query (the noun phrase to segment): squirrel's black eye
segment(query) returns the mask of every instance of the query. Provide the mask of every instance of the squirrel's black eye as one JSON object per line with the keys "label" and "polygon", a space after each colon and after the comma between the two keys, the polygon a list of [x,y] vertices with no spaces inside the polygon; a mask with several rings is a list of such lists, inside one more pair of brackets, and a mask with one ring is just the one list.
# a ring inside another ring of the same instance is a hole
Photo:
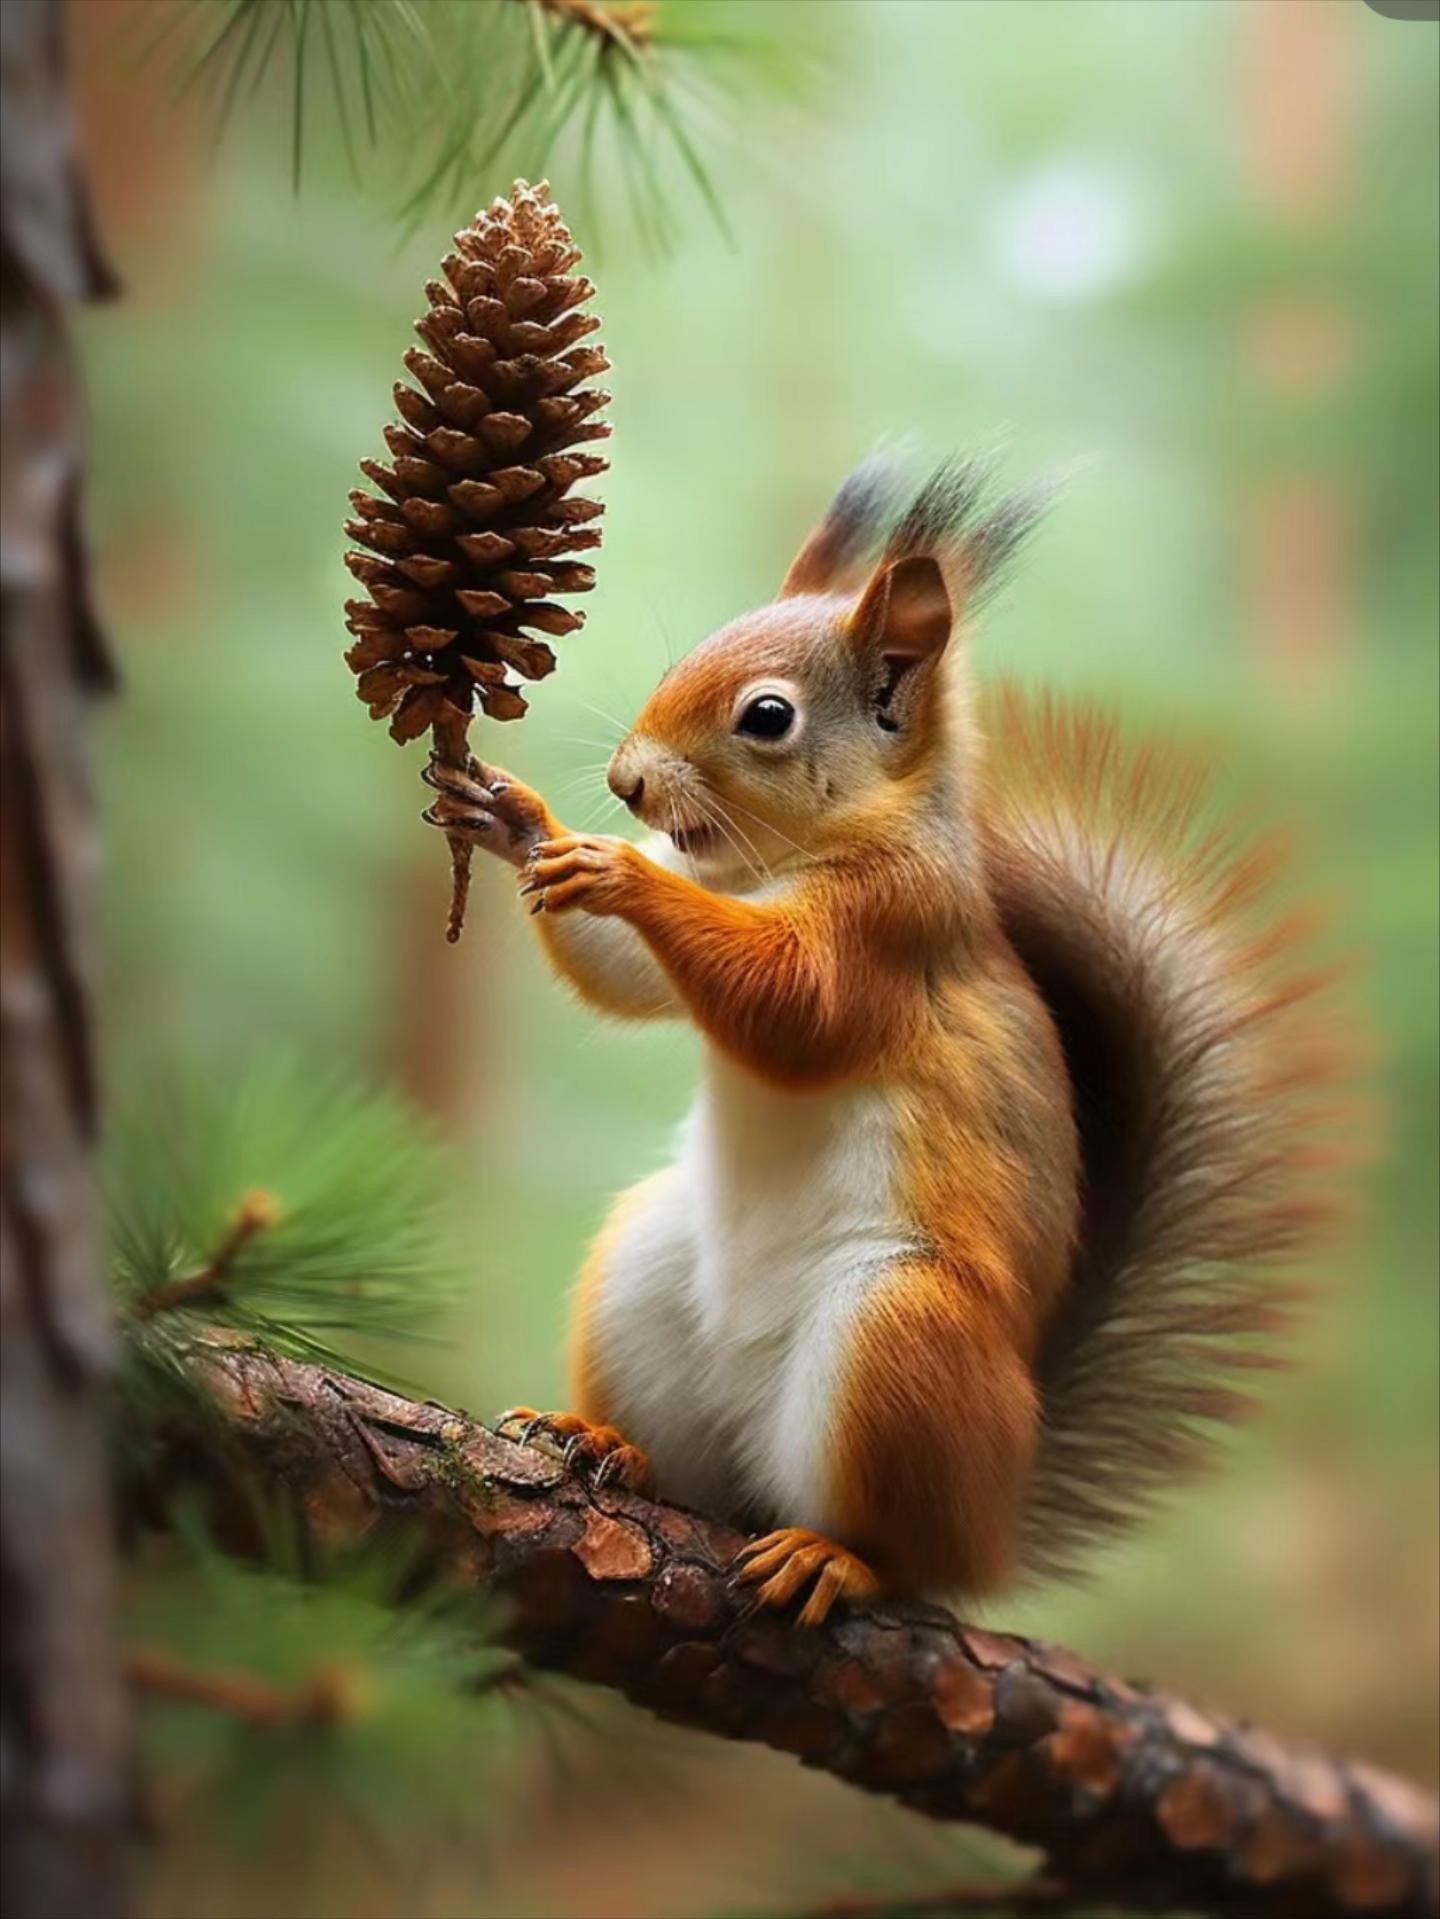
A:
{"label": "squirrel's black eye", "polygon": [[789,701],[779,695],[765,694],[750,702],[742,712],[736,724],[736,732],[742,735],[765,740],[781,739],[790,729],[795,719],[795,709]]}

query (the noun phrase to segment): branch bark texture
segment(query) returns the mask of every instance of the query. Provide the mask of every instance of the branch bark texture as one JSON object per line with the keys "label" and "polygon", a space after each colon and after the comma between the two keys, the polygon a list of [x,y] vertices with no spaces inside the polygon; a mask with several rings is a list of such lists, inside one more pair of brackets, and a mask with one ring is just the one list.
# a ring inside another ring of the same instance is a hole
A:
{"label": "branch bark texture", "polygon": [[71,115],[60,0],[7,0],[0,8],[0,353],[0,531],[0,1042],[0,1380],[3,1384],[0,1462],[0,1900],[8,1919],[110,1919],[124,1908],[124,1858],[130,1802],[123,1696],[112,1628],[112,1558],[101,1406],[112,1335],[99,1254],[92,1155],[97,1109],[92,1025],[94,825],[87,748],[87,708],[111,680],[107,654],[90,606],[79,522],[82,439],[81,391],[68,340],[68,308],[112,290],[91,232]]}
{"label": "branch bark texture", "polygon": [[204,1346],[192,1358],[225,1415],[176,1436],[168,1458],[181,1471],[220,1468],[286,1491],[319,1534],[342,1541],[391,1531],[436,1574],[495,1588],[510,1599],[509,1639],[529,1660],[617,1690],[663,1717],[707,1732],[766,1744],[936,1818],[980,1823],[1042,1850],[1048,1874],[1081,1895],[1130,1906],[1334,1919],[1360,1913],[1410,1919],[1437,1912],[1437,1806],[1417,1788],[1360,1764],[1349,1765],[1095,1670],[1073,1654],[1017,1637],[965,1627],[939,1609],[912,1605],[854,1610],[815,1630],[754,1609],[729,1576],[741,1537],[702,1517],[625,1493],[596,1493],[547,1452],[513,1443],[458,1412],[410,1401],[348,1376],[248,1348]]}

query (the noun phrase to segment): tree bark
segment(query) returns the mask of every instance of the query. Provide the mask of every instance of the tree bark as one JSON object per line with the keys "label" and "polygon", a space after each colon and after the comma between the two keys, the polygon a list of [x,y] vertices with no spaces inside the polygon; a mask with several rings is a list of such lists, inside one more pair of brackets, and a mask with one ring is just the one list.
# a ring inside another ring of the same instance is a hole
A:
{"label": "tree bark", "polygon": [[59,0],[6,0],[0,11],[0,116],[3,120],[3,185],[0,189],[0,530],[0,1040],[0,1384],[0,1624],[0,1896],[7,1919],[107,1919],[126,1910],[124,1849],[130,1814],[124,1700],[113,1637],[113,1560],[101,1411],[112,1340],[98,1248],[93,1163],[97,1100],[92,1021],[95,964],[93,808],[86,741],[87,708],[112,679],[105,646],[89,604],[78,513],[82,458],[80,387],[67,340],[66,308],[113,290],[90,229],[71,113]]}
{"label": "tree bark", "polygon": [[1009,1635],[964,1627],[940,1609],[915,1605],[853,1609],[816,1630],[756,1609],[729,1572],[741,1538],[713,1521],[633,1495],[594,1491],[548,1452],[511,1443],[463,1414],[407,1400],[352,1377],[236,1344],[190,1347],[189,1371],[209,1389],[170,1434],[162,1474],[204,1478],[218,1498],[217,1522],[237,1546],[258,1549],[252,1495],[257,1485],[289,1496],[313,1532],[336,1543],[392,1534],[431,1576],[499,1589],[509,1600],[508,1640],[530,1660],[615,1689],[667,1719],[724,1736],[761,1742],[939,1819],[979,1822],[1043,1851],[1045,1880],[1123,1906],[1336,1919],[1361,1913],[1411,1919],[1437,1911],[1437,1806],[1414,1786],[1360,1764],[1349,1765],[1095,1670],[1073,1654]]}

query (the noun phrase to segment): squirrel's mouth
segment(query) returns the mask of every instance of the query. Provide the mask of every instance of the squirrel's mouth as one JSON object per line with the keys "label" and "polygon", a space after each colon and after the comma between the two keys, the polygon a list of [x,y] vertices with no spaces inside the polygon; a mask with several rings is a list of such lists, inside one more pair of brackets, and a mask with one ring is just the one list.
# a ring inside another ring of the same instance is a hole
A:
{"label": "squirrel's mouth", "polygon": [[709,824],[671,829],[669,836],[675,846],[682,854],[692,857],[703,854],[713,849],[719,842],[722,836],[718,827]]}

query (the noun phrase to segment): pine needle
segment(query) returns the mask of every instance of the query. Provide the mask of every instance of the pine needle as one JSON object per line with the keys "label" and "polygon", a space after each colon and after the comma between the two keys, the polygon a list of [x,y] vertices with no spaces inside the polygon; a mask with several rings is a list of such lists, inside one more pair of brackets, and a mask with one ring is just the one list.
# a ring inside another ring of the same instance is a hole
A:
{"label": "pine needle", "polygon": [[[292,182],[298,192],[308,163],[310,117],[323,108],[331,112],[350,177],[399,184],[393,205],[405,231],[442,206],[452,219],[469,212],[497,170],[535,177],[572,129],[576,136],[575,165],[587,185],[606,145],[616,149],[635,224],[652,247],[670,246],[681,228],[666,203],[665,161],[671,154],[722,229],[724,212],[682,103],[710,84],[725,86],[725,68],[755,89],[794,89],[800,66],[787,47],[757,34],[715,30],[704,4],[648,9],[610,0],[434,0],[419,9],[410,0],[188,0],[176,30],[153,36],[142,57],[164,50],[177,96],[200,91],[213,105],[216,139],[224,136],[243,85],[255,97],[275,72],[281,45],[289,46],[288,111]],[[308,65],[319,41],[329,84],[318,91],[308,86]]]}

